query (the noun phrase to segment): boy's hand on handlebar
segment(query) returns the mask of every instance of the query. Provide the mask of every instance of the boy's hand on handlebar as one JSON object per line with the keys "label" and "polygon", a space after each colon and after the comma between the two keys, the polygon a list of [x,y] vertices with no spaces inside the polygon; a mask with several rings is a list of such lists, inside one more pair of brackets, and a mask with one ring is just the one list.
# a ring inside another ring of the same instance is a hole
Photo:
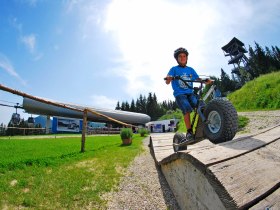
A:
{"label": "boy's hand on handlebar", "polygon": [[182,77],[178,76],[167,76],[163,79],[166,80],[171,80],[169,81],[174,80],[178,80]]}
{"label": "boy's hand on handlebar", "polygon": [[171,76],[167,76],[163,79],[166,80],[173,80],[173,77]]}
{"label": "boy's hand on handlebar", "polygon": [[205,79],[204,82],[206,85],[210,85],[213,84],[214,81],[210,79]]}
{"label": "boy's hand on handlebar", "polygon": [[168,84],[175,78],[171,76],[167,76],[163,79],[167,82],[165,83]]}

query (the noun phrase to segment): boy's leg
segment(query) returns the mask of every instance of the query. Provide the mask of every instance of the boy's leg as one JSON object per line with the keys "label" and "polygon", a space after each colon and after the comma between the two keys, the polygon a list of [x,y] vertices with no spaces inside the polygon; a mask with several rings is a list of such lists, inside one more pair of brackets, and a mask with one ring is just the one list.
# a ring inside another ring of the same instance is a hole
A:
{"label": "boy's leg", "polygon": [[195,140],[194,139],[193,133],[190,120],[190,113],[188,112],[184,115],[184,119],[187,130],[186,136],[187,140],[191,141]]}
{"label": "boy's leg", "polygon": [[190,115],[190,113],[188,112],[184,115],[184,119],[187,130],[191,129]]}
{"label": "boy's leg", "polygon": [[193,140],[193,136],[192,131],[190,117],[190,113],[192,110],[192,108],[189,101],[188,95],[180,95],[176,97],[176,101],[179,107],[182,111],[184,115],[184,121],[187,129],[187,133],[186,136],[188,140]]}

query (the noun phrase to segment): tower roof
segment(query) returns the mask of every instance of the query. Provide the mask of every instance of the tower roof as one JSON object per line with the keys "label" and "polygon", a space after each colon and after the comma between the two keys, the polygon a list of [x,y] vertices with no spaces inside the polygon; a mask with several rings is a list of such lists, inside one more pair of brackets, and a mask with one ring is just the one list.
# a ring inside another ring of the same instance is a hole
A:
{"label": "tower roof", "polygon": [[223,49],[226,53],[230,53],[231,52],[234,45],[237,46],[238,46],[238,50],[244,53],[248,52],[243,48],[244,44],[244,43],[239,40],[235,37],[229,42],[229,43],[222,47],[222,51]]}

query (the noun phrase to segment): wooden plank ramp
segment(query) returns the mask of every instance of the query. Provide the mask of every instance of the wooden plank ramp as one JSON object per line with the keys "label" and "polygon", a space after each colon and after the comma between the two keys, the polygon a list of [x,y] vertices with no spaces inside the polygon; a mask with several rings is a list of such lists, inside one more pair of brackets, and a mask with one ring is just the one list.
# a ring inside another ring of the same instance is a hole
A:
{"label": "wooden plank ramp", "polygon": [[257,133],[249,135],[238,135],[234,140],[216,145],[207,140],[204,140],[194,145],[188,146],[187,150],[174,153],[172,144],[174,133],[155,134],[151,134],[150,139],[150,149],[155,161],[160,167],[181,208],[185,210],[191,209],[200,210],[208,209],[212,210],[227,209],[249,209],[276,210],[280,209],[280,124],[273,127],[262,130]]}

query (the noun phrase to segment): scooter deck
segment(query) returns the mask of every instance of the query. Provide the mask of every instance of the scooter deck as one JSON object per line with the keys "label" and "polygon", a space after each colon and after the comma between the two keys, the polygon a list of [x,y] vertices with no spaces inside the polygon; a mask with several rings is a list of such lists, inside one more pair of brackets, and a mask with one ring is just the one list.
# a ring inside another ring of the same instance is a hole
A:
{"label": "scooter deck", "polygon": [[195,138],[195,140],[183,142],[184,143],[178,143],[180,144],[173,143],[173,146],[185,146],[195,144],[205,139],[206,138]]}
{"label": "scooter deck", "polygon": [[192,140],[190,141],[186,141],[178,144],[174,143],[173,142],[173,146],[185,146],[197,143],[198,142],[200,141],[196,140]]}

